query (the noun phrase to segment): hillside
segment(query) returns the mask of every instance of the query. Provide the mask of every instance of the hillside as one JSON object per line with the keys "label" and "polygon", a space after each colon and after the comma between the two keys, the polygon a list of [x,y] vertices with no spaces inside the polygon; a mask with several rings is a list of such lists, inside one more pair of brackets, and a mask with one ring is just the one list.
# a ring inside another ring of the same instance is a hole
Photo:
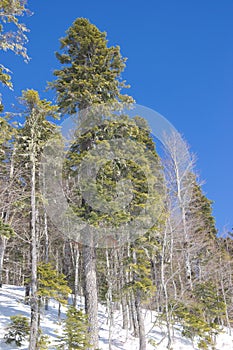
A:
{"label": "hillside", "polygon": [[[19,348],[12,343],[9,345],[5,344],[3,337],[6,332],[5,327],[10,323],[10,316],[21,314],[30,318],[30,307],[24,304],[24,287],[5,285],[0,290],[0,350],[15,350]],[[138,339],[133,337],[130,333],[123,330],[121,326],[121,316],[119,312],[115,312],[114,317],[114,326],[112,330],[112,350],[139,350]],[[50,350],[55,349],[54,342],[61,331],[62,326],[59,323],[57,317],[57,303],[50,300],[49,311],[42,313],[41,321],[43,333],[50,337],[51,343]],[[156,313],[149,311],[145,311],[145,321],[147,332],[147,339],[153,339],[158,345],[156,349],[165,350],[167,340],[164,336],[165,327],[162,325],[153,327],[153,323],[156,319]],[[103,305],[99,305],[99,322],[100,350],[109,350],[109,328],[107,324],[107,319],[105,307]],[[193,350],[199,349],[192,345],[190,341],[182,337],[178,324],[174,336],[174,350]],[[233,334],[231,337],[226,330],[226,333],[222,333],[217,337],[216,350],[231,350],[233,346]],[[28,344],[26,343],[20,348],[24,350],[28,349]],[[148,343],[147,350],[152,350],[156,348],[149,344]],[[65,308],[62,308],[62,319],[65,319]],[[81,298],[79,306],[83,306]]]}

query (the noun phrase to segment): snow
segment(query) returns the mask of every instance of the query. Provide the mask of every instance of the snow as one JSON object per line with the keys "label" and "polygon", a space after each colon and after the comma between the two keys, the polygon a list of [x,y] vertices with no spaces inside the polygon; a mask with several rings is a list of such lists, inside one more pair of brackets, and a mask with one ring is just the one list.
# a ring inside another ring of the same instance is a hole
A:
{"label": "snow", "polygon": [[[16,286],[4,285],[0,290],[0,350],[13,350],[20,349],[13,343],[6,345],[3,338],[6,332],[5,327],[9,325],[11,316],[20,314],[26,316],[30,319],[30,306],[24,304],[24,288]],[[114,311],[114,324],[112,328],[112,350],[139,350],[139,342],[138,338],[134,338],[130,332],[122,329],[122,319],[120,311]],[[148,310],[144,310],[145,322],[147,334],[147,340],[152,339],[157,345],[156,347],[148,343],[147,350],[165,350],[167,345],[166,329],[163,324],[152,326],[156,320],[156,313]],[[57,317],[58,306],[55,301],[50,301],[49,307],[49,311],[43,311],[41,317],[41,326],[44,334],[48,335],[51,341],[50,350],[55,349],[54,342],[62,331],[62,326]],[[109,327],[107,320],[106,307],[99,303],[99,333],[100,339],[99,348],[102,350],[109,350]],[[174,334],[173,350],[197,350],[198,348],[193,345],[192,342],[182,336],[178,324]],[[225,328],[225,331],[217,336],[216,350],[233,350],[233,334],[231,337]],[[65,318],[66,307],[62,307],[61,319]],[[19,348],[23,350],[28,349],[28,343],[26,342]],[[84,308],[83,299],[80,297],[79,307]]]}

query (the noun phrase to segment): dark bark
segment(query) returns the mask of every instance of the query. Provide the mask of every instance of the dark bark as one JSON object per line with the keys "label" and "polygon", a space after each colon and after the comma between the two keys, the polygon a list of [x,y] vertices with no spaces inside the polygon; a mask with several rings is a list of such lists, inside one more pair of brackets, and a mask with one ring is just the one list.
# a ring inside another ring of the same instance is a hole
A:
{"label": "dark bark", "polygon": [[130,305],[129,312],[131,319],[131,323],[133,326],[133,334],[135,337],[139,337],[139,328],[137,316],[136,312],[135,303],[135,299],[133,293],[133,291],[130,296]]}
{"label": "dark bark", "polygon": [[145,330],[144,321],[141,309],[140,302],[140,292],[138,291],[136,291],[135,301],[135,305],[137,316],[138,325],[139,337],[139,350],[146,350],[146,339]]}
{"label": "dark bark", "polygon": [[25,304],[28,304],[26,305],[30,304],[30,284],[27,284],[25,287]]}

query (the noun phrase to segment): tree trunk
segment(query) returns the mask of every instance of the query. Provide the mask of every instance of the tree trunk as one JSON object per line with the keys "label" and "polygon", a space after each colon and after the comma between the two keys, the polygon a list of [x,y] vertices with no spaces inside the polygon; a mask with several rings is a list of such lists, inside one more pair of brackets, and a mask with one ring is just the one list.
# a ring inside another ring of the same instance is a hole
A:
{"label": "tree trunk", "polygon": [[58,312],[58,320],[60,323],[61,319],[61,304],[59,301]]}
{"label": "tree trunk", "polygon": [[118,286],[121,297],[122,314],[123,318],[123,329],[127,330],[128,332],[129,327],[129,323],[128,306],[126,294],[126,291],[124,291],[125,284],[126,280],[125,282],[126,277],[124,271],[124,265],[123,261],[124,257],[124,251],[123,246],[119,251],[118,257],[119,269],[119,279],[118,283],[119,287]]}
{"label": "tree trunk", "polygon": [[[71,248],[69,240],[67,240],[64,242],[63,249],[63,265],[62,263],[63,268],[63,272],[66,276],[69,281],[71,274],[71,260],[72,256],[71,252]],[[59,258],[59,254],[58,252],[58,256]]]}
{"label": "tree trunk", "polygon": [[45,237],[44,248],[45,252],[44,250],[44,255],[45,263],[48,263],[49,261],[49,242],[48,229],[47,214],[44,208],[44,231]]}
{"label": "tree trunk", "polygon": [[[48,263],[49,261],[49,242],[48,229],[48,225],[47,214],[44,207],[44,231],[45,237],[44,250],[44,255],[45,263]],[[47,297],[45,297],[45,310],[48,311],[49,307],[49,298]]]}
{"label": "tree trunk", "polygon": [[[145,330],[144,321],[141,309],[141,291],[138,289],[137,288],[134,294],[134,301],[137,318],[138,331],[139,339],[139,350],[146,350],[146,341]],[[134,250],[132,254],[134,264],[136,265],[137,264],[137,260],[136,253]],[[133,281],[136,282],[137,280],[137,276],[135,272],[133,272]]]}
{"label": "tree trunk", "polygon": [[[1,237],[0,235],[0,288],[2,288],[3,281],[2,280],[3,265],[5,252],[7,244],[7,238],[3,236]],[[11,180],[12,180],[14,172],[14,160],[15,150],[13,150],[12,156],[10,162],[10,172],[9,176]],[[8,210],[3,214],[2,212],[2,218],[4,217],[4,222],[5,220],[6,224],[9,219],[9,210]]]}
{"label": "tree trunk", "polygon": [[77,310],[78,308],[78,291],[79,275],[79,249],[77,246],[76,253],[75,255],[74,253],[75,259],[75,273],[74,290],[74,306]]}
{"label": "tree trunk", "polygon": [[140,302],[140,291],[136,291],[135,301],[135,305],[137,316],[138,325],[139,337],[139,350],[146,350],[146,339],[145,330],[144,321],[141,309]]}
{"label": "tree trunk", "polygon": [[123,324],[123,329],[128,330],[129,326],[128,309],[127,300],[125,294],[122,294],[121,299],[122,308]]}
{"label": "tree trunk", "polygon": [[133,327],[133,333],[134,337],[139,337],[139,328],[138,323],[137,314],[135,306],[135,299],[132,291],[130,294],[130,301],[129,314],[131,318],[131,323]]}
{"label": "tree trunk", "polygon": [[169,244],[168,239],[168,222],[165,226],[163,241],[161,256],[161,282],[164,296],[165,300],[164,299],[165,305],[165,314],[167,330],[167,336],[168,340],[167,349],[171,348],[172,341],[171,328],[171,322],[169,308],[169,299],[167,287],[167,284],[165,280],[166,276],[165,265],[165,260],[166,248]]}
{"label": "tree trunk", "polygon": [[0,288],[2,288],[3,281],[2,280],[3,264],[4,257],[6,246],[7,238],[3,236],[1,237],[0,235]]}
{"label": "tree trunk", "polygon": [[[37,244],[36,221],[36,163],[35,156],[34,143],[31,156],[31,163],[32,168],[31,173],[31,322],[30,333],[29,350],[36,350],[36,346],[38,334],[38,311],[37,288]],[[32,140],[34,135],[32,129]]]}
{"label": "tree trunk", "polygon": [[106,278],[108,287],[108,292],[107,290],[106,298],[108,314],[109,335],[108,339],[109,345],[109,350],[113,349],[112,348],[112,329],[114,321],[113,316],[112,297],[112,290],[113,278],[111,269],[110,264],[110,259],[108,250],[106,247],[106,264],[107,274]]}
{"label": "tree trunk", "polygon": [[88,319],[89,326],[90,342],[91,346],[88,350],[98,349],[99,340],[98,339],[98,306],[97,287],[96,264],[95,248],[94,248],[92,243],[93,241],[92,232],[86,232],[86,237],[85,241],[89,243],[89,245],[83,245],[83,268],[84,272],[85,304],[85,308]]}
{"label": "tree trunk", "polygon": [[30,295],[30,284],[26,284],[25,289],[25,303],[27,306],[30,302],[29,303]]}

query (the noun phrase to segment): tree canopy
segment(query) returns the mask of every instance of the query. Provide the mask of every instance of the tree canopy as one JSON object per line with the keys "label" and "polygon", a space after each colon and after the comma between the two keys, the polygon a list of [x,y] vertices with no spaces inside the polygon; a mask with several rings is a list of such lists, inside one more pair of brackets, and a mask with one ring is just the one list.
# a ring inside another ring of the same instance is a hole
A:
{"label": "tree canopy", "polygon": [[61,65],[61,69],[54,70],[55,80],[49,85],[56,90],[57,96],[57,102],[61,111],[67,113],[74,113],[79,109],[83,109],[94,104],[119,101],[124,102],[133,102],[132,98],[126,95],[121,94],[121,89],[130,87],[120,78],[125,66],[126,59],[121,56],[120,50],[119,46],[115,46],[107,47],[106,33],[101,31],[94,25],[84,18],[77,18],[66,33],[66,37],[60,39],[61,45],[61,53],[57,52],[56,55]]}

